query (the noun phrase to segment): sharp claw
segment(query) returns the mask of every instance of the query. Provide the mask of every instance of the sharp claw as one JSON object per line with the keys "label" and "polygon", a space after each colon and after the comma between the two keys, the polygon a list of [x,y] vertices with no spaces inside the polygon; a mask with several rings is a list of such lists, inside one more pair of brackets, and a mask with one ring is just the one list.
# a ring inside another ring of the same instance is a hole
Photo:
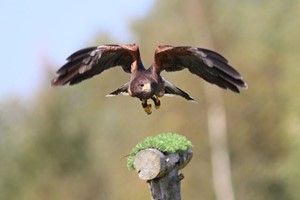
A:
{"label": "sharp claw", "polygon": [[160,108],[161,104],[159,99],[157,99],[157,101],[155,103],[155,108],[158,109]]}
{"label": "sharp claw", "polygon": [[155,105],[155,108],[158,109],[160,108],[161,103],[158,97],[156,96],[155,96],[151,98],[153,101]]}
{"label": "sharp claw", "polygon": [[144,109],[144,110],[149,116],[152,112],[151,110],[152,106],[151,104],[147,104],[147,100],[142,100],[142,105]]}
{"label": "sharp claw", "polygon": [[152,112],[151,110],[152,106],[151,103],[150,105],[149,103],[145,108],[144,106],[144,110],[149,116]]}

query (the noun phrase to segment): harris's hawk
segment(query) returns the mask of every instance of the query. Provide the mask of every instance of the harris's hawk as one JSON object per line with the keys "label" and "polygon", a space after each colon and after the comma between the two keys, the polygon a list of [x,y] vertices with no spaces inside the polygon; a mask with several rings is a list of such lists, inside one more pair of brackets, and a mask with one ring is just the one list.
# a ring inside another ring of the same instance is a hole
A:
{"label": "harris's hawk", "polygon": [[152,99],[157,109],[160,105],[159,98],[165,94],[174,95],[178,95],[190,101],[195,100],[188,94],[163,78],[160,72],[165,71],[169,72],[182,70],[186,68],[192,73],[202,78],[210,83],[215,84],[224,89],[229,89],[234,92],[239,93],[239,88],[247,89],[247,85],[243,80],[241,75],[233,67],[229,65],[227,60],[222,55],[210,50],[202,48],[196,48],[188,46],[180,46],[162,45],[157,47],[154,54],[154,61],[150,68],[146,69],[141,60],[139,48],[136,44],[118,45],[111,44],[85,48],[74,53],[67,58],[67,63],[60,68],[57,72],[57,77],[52,80],[52,86],[59,86],[67,84],[73,85],[90,78],[112,67],[121,66],[125,72],[130,73],[130,77],[129,81],[115,91],[111,92],[108,96],[114,96],[120,94],[128,94],[132,97],[139,98],[142,102],[142,106],[147,114],[151,114],[151,104],[146,103],[148,99]]}

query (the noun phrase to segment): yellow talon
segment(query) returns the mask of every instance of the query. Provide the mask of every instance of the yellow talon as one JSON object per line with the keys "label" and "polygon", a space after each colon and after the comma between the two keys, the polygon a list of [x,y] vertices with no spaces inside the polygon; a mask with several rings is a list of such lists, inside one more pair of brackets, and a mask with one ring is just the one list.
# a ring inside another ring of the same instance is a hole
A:
{"label": "yellow talon", "polygon": [[147,100],[142,100],[142,105],[144,109],[144,110],[149,116],[152,112],[151,110],[152,106],[151,104],[147,104]]}
{"label": "yellow talon", "polygon": [[152,112],[151,110],[152,106],[151,103],[150,105],[149,103],[145,108],[144,106],[144,110],[149,116]]}
{"label": "yellow talon", "polygon": [[159,98],[156,96],[155,96],[151,98],[153,101],[155,105],[155,108],[158,109],[159,109],[161,104]]}

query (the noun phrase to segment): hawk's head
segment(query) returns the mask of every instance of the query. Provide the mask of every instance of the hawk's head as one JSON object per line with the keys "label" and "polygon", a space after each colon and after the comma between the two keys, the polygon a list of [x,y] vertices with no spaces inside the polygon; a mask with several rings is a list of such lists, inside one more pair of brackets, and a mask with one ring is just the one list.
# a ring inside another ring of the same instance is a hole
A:
{"label": "hawk's head", "polygon": [[148,79],[144,77],[140,77],[133,80],[130,85],[130,89],[132,94],[132,96],[134,96],[140,99],[147,99],[151,98],[154,94],[157,88],[157,84],[156,82],[152,82]]}

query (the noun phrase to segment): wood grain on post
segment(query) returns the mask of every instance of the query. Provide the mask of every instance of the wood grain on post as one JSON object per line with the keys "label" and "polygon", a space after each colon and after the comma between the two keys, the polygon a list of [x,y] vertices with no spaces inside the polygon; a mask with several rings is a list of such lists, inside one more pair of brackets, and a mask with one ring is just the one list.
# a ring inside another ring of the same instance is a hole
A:
{"label": "wood grain on post", "polygon": [[184,151],[180,151],[175,153],[167,154],[166,155],[160,151],[152,148],[148,148],[137,153],[134,159],[134,167],[138,173],[139,177],[143,180],[147,181],[151,191],[152,199],[155,200],[181,200],[180,187],[180,182],[183,178],[183,174],[179,174],[179,170],[185,167],[192,158],[192,153],[191,149]]}

